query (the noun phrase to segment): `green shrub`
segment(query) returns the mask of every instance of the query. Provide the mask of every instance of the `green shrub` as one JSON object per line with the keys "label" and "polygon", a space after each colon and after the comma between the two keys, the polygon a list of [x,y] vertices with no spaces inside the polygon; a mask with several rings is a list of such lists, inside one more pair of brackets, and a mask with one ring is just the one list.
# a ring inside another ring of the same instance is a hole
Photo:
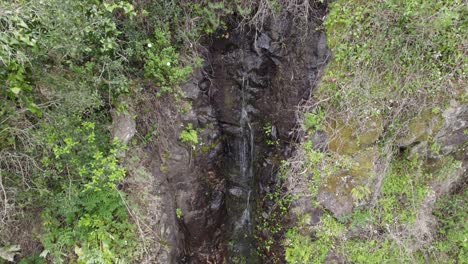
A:
{"label": "green shrub", "polygon": [[288,263],[309,263],[318,264],[323,263],[328,253],[333,247],[335,241],[343,236],[345,231],[344,226],[327,213],[322,216],[320,224],[312,228],[314,239],[309,236],[301,235],[293,229],[287,232],[286,241],[286,251],[285,258]]}
{"label": "green shrub", "polygon": [[305,263],[318,264],[323,262],[324,257],[328,250],[327,245],[317,244],[313,243],[309,236],[304,236],[299,234],[293,230],[289,230],[287,234],[285,242],[286,244],[285,260],[289,263],[298,264]]}
{"label": "green shrub", "polygon": [[320,129],[320,125],[322,124],[324,120],[325,114],[323,111],[317,110],[316,111],[309,113],[305,113],[304,116],[304,120],[303,122],[305,129]]}
{"label": "green shrub", "polygon": [[179,138],[182,142],[187,143],[193,147],[194,149],[197,144],[198,144],[198,140],[197,131],[193,129],[193,125],[190,123],[186,125],[186,127],[182,131],[179,137]]}
{"label": "green shrub", "polygon": [[171,44],[166,33],[161,31],[155,31],[153,39],[147,43],[148,49],[146,53],[147,57],[144,68],[145,72],[145,77],[152,79],[159,89],[157,93],[159,96],[167,92],[174,92],[174,86],[186,79],[191,72],[192,71],[190,67],[180,67],[178,59],[179,55]]}
{"label": "green shrub", "polygon": [[434,262],[443,263],[462,263],[468,259],[468,245],[466,239],[468,232],[467,215],[468,191],[463,189],[460,193],[447,196],[437,202],[436,207],[433,213],[438,218],[439,226],[437,236],[437,240],[430,252]]}
{"label": "green shrub", "polygon": [[256,220],[255,233],[257,245],[257,252],[264,260],[271,261],[275,263],[280,261],[280,258],[273,249],[281,246],[281,241],[277,238],[283,235],[286,230],[285,223],[289,210],[290,205],[293,197],[290,194],[286,193],[281,183],[277,183],[272,189],[271,191],[266,193],[261,201],[261,208],[265,209],[267,212],[256,214]]}
{"label": "green shrub", "polygon": [[56,263],[67,262],[74,259],[80,263],[113,263],[131,260],[135,253],[135,239],[132,225],[129,221],[124,201],[125,195],[115,188],[125,175],[125,170],[118,164],[117,155],[119,148],[116,141],[109,148],[105,138],[99,135],[94,123],[86,121],[80,121],[80,118],[63,123],[60,130],[53,126],[48,128],[45,137],[47,144],[45,151],[50,152],[42,160],[49,189],[43,213],[43,228],[42,241],[45,249]]}

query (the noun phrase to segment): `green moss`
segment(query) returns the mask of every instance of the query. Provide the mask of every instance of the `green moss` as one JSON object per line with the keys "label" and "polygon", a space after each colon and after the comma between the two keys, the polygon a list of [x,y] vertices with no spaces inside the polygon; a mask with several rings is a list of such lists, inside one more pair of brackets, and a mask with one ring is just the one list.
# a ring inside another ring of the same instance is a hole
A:
{"label": "green moss", "polygon": [[285,258],[288,263],[294,263],[301,264],[303,263],[320,264],[324,261],[335,240],[343,235],[345,230],[344,226],[331,216],[328,214],[322,215],[321,224],[313,228],[315,235],[315,240],[308,236],[303,235],[293,228],[287,232],[285,243],[286,249]]}
{"label": "green moss", "polygon": [[407,132],[398,139],[397,143],[403,145],[409,145],[414,142],[428,141],[443,125],[443,118],[439,115],[434,114],[431,109],[427,109],[419,115],[410,120],[407,127]]}
{"label": "green moss", "polygon": [[362,132],[357,135],[358,143],[359,141],[360,146],[368,146],[376,142],[382,134],[383,132],[383,119],[380,115],[378,116],[373,116],[368,119],[360,129],[361,129]]}
{"label": "green moss", "polygon": [[373,147],[362,151],[353,158],[353,164],[350,170],[350,175],[351,175],[356,178],[368,178],[373,176],[372,173],[374,164],[379,156],[379,152],[377,151],[377,147]]}
{"label": "green moss", "polygon": [[373,117],[361,124],[358,122],[349,120],[347,121],[335,117],[334,119],[329,121],[325,129],[330,139],[328,146],[330,150],[339,154],[344,154],[351,155],[356,154],[361,150],[371,145],[377,141],[382,134],[383,130],[382,119],[378,117]]}
{"label": "green moss", "polygon": [[327,127],[326,126],[326,131],[330,139],[328,143],[328,146],[331,151],[341,154],[355,154],[359,150],[359,146],[357,138],[354,134],[354,130],[352,126],[347,124],[340,120],[336,121],[331,121]]}

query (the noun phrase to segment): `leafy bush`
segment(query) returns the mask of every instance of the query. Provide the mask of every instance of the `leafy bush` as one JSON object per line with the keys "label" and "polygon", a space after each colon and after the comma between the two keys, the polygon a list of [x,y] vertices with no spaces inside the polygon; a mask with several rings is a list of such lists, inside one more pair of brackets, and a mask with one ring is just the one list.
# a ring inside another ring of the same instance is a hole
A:
{"label": "leafy bush", "polygon": [[305,113],[303,123],[306,129],[320,129],[320,125],[322,124],[324,120],[325,114],[323,111],[319,111],[317,110],[311,113]]}
{"label": "leafy bush", "polygon": [[[327,250],[326,245],[319,245],[312,243],[311,238],[308,236],[301,235],[294,231],[295,230],[291,230],[287,233],[286,240],[286,247],[285,260],[289,263],[299,264],[302,263],[322,263],[325,257],[317,258],[317,256],[321,256],[326,254]],[[321,248],[317,248],[316,245],[320,247]]]}
{"label": "leafy bush", "polygon": [[[4,8],[0,14],[0,101],[1,139],[9,143],[0,145],[2,170],[5,163],[9,169],[8,174],[12,180],[7,187],[9,191],[15,189],[16,201],[26,209],[34,208],[42,210],[42,234],[39,234],[45,250],[41,256],[47,256],[56,263],[75,261],[83,263],[112,263],[132,260],[136,252],[132,225],[129,221],[124,203],[125,195],[116,189],[116,184],[124,178],[125,171],[117,162],[118,145],[109,148],[109,136],[104,128],[109,118],[96,119],[97,125],[89,117],[104,104],[104,98],[111,98],[106,102],[111,105],[113,97],[128,91],[128,83],[123,65],[128,51],[121,44],[122,33],[118,28],[114,14],[119,11],[126,20],[134,16],[133,6],[124,1],[114,4],[92,1],[29,1],[28,5],[15,1],[1,1]],[[12,162],[4,159],[3,152],[28,157],[27,162],[18,168],[11,166]],[[21,137],[14,131],[20,131]],[[21,172],[23,167],[29,170]]]}
{"label": "leafy bush", "polygon": [[345,231],[344,226],[337,221],[329,214],[324,214],[321,219],[321,223],[313,228],[314,239],[312,239],[308,236],[302,235],[293,229],[288,231],[286,239],[286,253],[285,258],[288,263],[312,263],[316,264],[323,263],[330,249],[332,249],[335,240],[343,236]]}
{"label": "leafy bush", "polygon": [[60,131],[53,126],[48,128],[45,137],[47,144],[44,150],[50,153],[42,159],[51,191],[47,196],[47,204],[43,212],[43,222],[44,232],[41,238],[46,251],[50,253],[56,263],[60,263],[68,259],[74,259],[70,253],[74,252],[77,261],[84,263],[114,263],[132,259],[135,253],[135,241],[132,225],[129,221],[124,203],[125,195],[116,189],[116,185],[125,177],[125,170],[119,165],[117,159],[118,145],[115,141],[109,149],[103,137],[98,135],[94,123],[77,119],[64,122]]}
{"label": "leafy bush", "polygon": [[181,133],[179,137],[179,138],[182,142],[190,144],[193,148],[198,144],[198,140],[197,131],[193,129],[193,125],[190,123],[188,124],[187,124],[183,131]]}
{"label": "leafy bush", "polygon": [[160,96],[162,93],[169,92],[173,92],[174,86],[186,79],[191,72],[191,68],[187,66],[187,67],[180,68],[178,59],[179,55],[171,44],[166,33],[159,31],[155,31],[153,41],[148,42],[147,59],[144,67],[145,73],[145,77],[151,78],[160,89],[156,94]]}

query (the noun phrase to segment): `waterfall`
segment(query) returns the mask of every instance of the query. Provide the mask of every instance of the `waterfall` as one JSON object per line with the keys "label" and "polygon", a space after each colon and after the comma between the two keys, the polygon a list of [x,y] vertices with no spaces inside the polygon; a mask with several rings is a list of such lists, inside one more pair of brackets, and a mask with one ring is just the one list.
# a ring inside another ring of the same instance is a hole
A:
{"label": "waterfall", "polygon": [[248,83],[243,80],[241,90],[241,104],[239,125],[240,127],[240,133],[237,137],[238,150],[237,159],[237,172],[233,171],[231,179],[234,191],[237,195],[231,198],[229,207],[231,218],[232,227],[230,237],[231,243],[228,247],[228,263],[251,263],[256,263],[254,255],[255,253],[255,248],[253,235],[252,204],[254,193],[254,131],[252,123],[249,116],[248,107]]}

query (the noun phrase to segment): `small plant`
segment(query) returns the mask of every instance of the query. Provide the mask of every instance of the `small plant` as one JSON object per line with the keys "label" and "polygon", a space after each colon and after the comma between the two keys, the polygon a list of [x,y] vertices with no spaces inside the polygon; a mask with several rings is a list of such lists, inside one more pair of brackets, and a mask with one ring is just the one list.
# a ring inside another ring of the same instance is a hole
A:
{"label": "small plant", "polygon": [[351,194],[356,203],[357,204],[358,204],[364,200],[368,199],[371,193],[371,191],[368,186],[358,185],[360,186],[357,186],[351,190]]}
{"label": "small plant", "polygon": [[182,142],[187,143],[193,147],[191,148],[196,148],[194,147],[198,144],[198,140],[197,131],[193,129],[193,125],[190,123],[186,125],[184,129],[181,133],[179,137],[179,138]]}
{"label": "small plant", "polygon": [[439,155],[441,148],[442,147],[440,143],[438,142],[433,142],[430,146],[430,148],[431,152],[435,155]]}
{"label": "small plant", "polygon": [[441,113],[441,111],[440,107],[435,106],[435,107],[432,108],[431,111],[433,114],[437,114],[436,115]]}
{"label": "small plant", "polygon": [[177,219],[180,219],[178,220],[182,219],[183,216],[181,208],[176,208],[176,215]]}
{"label": "small plant", "polygon": [[284,220],[289,210],[289,206],[292,200],[292,196],[284,191],[281,186],[281,184],[276,184],[273,189],[273,190],[265,194],[263,198],[263,204],[273,205],[265,209],[263,213],[258,214],[256,229],[257,251],[258,255],[267,260],[272,261],[275,263],[279,261],[280,257],[274,249],[280,247],[278,237],[283,235],[285,231]]}
{"label": "small plant", "polygon": [[273,146],[279,144],[279,140],[275,138],[277,137],[276,133],[276,128],[271,125],[271,123],[267,123],[263,128],[263,132],[264,132],[267,138],[266,141],[267,145]]}
{"label": "small plant", "polygon": [[325,113],[323,111],[319,110],[316,110],[310,113],[305,113],[304,116],[304,127],[307,129],[319,129],[321,124],[323,123],[325,117]]}
{"label": "small plant", "polygon": [[156,138],[158,134],[156,126],[156,124],[152,124],[149,128],[147,133],[144,135],[143,139],[146,144],[150,142],[155,138]]}

